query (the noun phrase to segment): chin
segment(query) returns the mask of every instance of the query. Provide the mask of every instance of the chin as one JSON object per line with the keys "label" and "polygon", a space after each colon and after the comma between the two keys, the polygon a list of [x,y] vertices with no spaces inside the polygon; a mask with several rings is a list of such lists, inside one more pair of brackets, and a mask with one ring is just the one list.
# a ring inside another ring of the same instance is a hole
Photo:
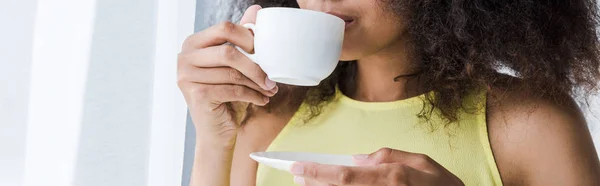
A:
{"label": "chin", "polygon": [[360,59],[361,56],[359,52],[357,52],[346,50],[342,50],[339,60],[342,61],[351,61],[355,60]]}
{"label": "chin", "polygon": [[364,56],[364,54],[359,52],[348,52],[342,51],[342,53],[339,59],[341,61],[352,61],[356,60],[361,59],[362,56]]}
{"label": "chin", "polygon": [[339,61],[349,61],[358,60],[355,58],[347,57],[341,56],[339,59]]}

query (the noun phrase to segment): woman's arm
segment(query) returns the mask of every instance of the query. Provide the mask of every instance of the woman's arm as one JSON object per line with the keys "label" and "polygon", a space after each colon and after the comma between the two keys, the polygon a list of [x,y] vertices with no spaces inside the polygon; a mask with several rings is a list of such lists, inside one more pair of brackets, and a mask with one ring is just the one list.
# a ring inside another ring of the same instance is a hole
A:
{"label": "woman's arm", "polygon": [[255,186],[258,163],[249,157],[250,153],[261,151],[265,151],[273,140],[279,133],[285,125],[289,119],[286,117],[278,116],[273,113],[268,113],[264,110],[261,109],[254,112],[252,118],[243,126],[242,126],[238,132],[236,143],[235,151],[233,155],[233,161],[231,171],[230,180],[231,186]]}
{"label": "woman's arm", "polygon": [[195,153],[194,164],[192,172],[190,185],[194,186],[223,185],[230,185],[229,181],[229,177],[231,169],[231,164],[233,156],[233,148],[226,147],[214,144],[220,144],[218,143],[211,143],[207,141],[197,140],[196,145],[196,149]]}
{"label": "woman's arm", "polygon": [[[178,85],[186,100],[196,131],[196,149],[194,166],[192,172],[191,185],[198,186],[229,186],[232,161],[239,125],[233,108],[249,103],[260,106],[266,105],[279,89],[274,82],[268,79],[264,71],[234,47],[225,43],[231,43],[250,53],[254,50],[253,38],[253,33],[243,26],[228,22],[223,22],[188,37],[182,46],[182,50],[178,57]],[[244,14],[241,23],[253,23],[260,6],[251,6]]]}

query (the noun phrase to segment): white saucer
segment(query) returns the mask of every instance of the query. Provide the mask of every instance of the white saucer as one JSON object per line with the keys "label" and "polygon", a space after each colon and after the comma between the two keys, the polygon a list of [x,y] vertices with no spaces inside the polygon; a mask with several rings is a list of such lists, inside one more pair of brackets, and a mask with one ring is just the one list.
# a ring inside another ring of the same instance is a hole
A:
{"label": "white saucer", "polygon": [[321,164],[339,165],[348,166],[356,166],[351,155],[345,155],[323,154],[310,153],[302,152],[255,152],[250,154],[250,157],[256,161],[265,165],[281,170],[289,172],[293,163],[298,161],[305,162],[313,162]]}

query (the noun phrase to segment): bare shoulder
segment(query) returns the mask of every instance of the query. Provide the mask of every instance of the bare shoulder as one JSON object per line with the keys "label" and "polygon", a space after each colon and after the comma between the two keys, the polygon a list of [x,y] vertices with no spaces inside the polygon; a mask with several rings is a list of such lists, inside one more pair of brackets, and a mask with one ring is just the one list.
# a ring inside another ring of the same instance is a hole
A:
{"label": "bare shoulder", "polygon": [[551,97],[535,96],[536,91],[518,88],[501,88],[505,87],[520,87],[519,79],[511,77],[505,77],[501,82],[504,86],[493,87],[488,94],[488,127],[492,149],[502,178],[505,185],[600,185],[600,167],[597,155],[583,115],[574,100],[567,94]]}

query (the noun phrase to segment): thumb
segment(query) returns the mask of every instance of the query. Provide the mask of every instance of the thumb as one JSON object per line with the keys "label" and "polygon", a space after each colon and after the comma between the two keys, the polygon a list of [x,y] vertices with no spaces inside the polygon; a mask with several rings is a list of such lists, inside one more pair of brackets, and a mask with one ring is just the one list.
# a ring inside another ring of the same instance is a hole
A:
{"label": "thumb", "polygon": [[369,154],[355,154],[357,155],[353,155],[353,160],[355,164],[359,166],[364,166],[374,165],[378,164],[374,161],[373,160]]}
{"label": "thumb", "polygon": [[248,7],[245,12],[240,21],[241,26],[242,25],[248,23],[255,23],[257,14],[260,9],[262,9],[263,8],[259,5],[253,5],[249,7]]}
{"label": "thumb", "polygon": [[355,155],[353,156],[354,162],[358,165],[375,165],[385,163],[400,163],[405,161],[410,154],[410,153],[402,151],[392,149],[388,148],[383,148],[381,149],[368,155]]}

